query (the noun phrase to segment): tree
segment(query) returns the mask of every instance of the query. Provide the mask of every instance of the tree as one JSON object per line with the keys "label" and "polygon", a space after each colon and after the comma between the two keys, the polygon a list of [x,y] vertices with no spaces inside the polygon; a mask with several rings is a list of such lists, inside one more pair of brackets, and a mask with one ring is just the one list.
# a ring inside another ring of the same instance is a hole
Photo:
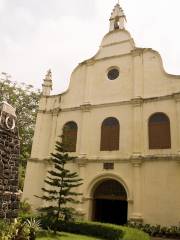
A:
{"label": "tree", "polygon": [[19,129],[20,145],[21,143],[20,154],[20,167],[19,171],[20,175],[19,186],[22,191],[26,164],[30,154],[32,144],[32,140],[34,133],[34,129],[35,123],[38,107],[38,103],[40,98],[40,94],[39,90],[35,90],[32,85],[28,85],[24,83],[19,84],[19,83],[11,81],[7,73],[2,73],[2,76],[0,78],[0,102],[5,101],[12,105],[12,106],[16,108],[17,124]]}
{"label": "tree", "polygon": [[47,207],[40,208],[41,211],[46,212],[47,215],[54,217],[55,224],[60,218],[66,221],[68,217],[72,214],[73,210],[75,213],[75,209],[72,206],[72,204],[76,204],[80,202],[74,198],[82,194],[72,190],[76,188],[82,184],[82,179],[79,178],[77,172],[72,172],[65,166],[77,157],[72,157],[66,152],[67,146],[63,142],[63,136],[61,136],[61,141],[57,141],[55,147],[56,153],[51,153],[52,158],[50,159],[53,164],[53,169],[48,172],[49,174],[44,181],[50,188],[42,188],[44,195],[40,198],[44,200],[49,203]]}

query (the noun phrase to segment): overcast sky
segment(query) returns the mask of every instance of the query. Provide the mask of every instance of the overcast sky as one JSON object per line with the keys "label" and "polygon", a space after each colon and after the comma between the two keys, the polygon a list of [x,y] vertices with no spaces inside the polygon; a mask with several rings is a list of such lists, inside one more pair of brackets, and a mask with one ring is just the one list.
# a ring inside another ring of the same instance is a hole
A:
{"label": "overcast sky", "polygon": [[[58,93],[64,91],[68,86],[69,80],[71,73],[78,63],[94,55],[97,51],[103,36],[108,32],[109,26],[109,19],[112,9],[118,0],[24,0],[0,0],[0,72],[6,72],[11,75],[13,80],[20,82],[25,82],[41,89],[42,80],[47,70],[51,67],[53,76],[53,92]],[[180,74],[180,0],[120,0],[120,4],[124,11],[127,19],[127,24],[126,29],[129,30],[135,42],[137,47],[149,47],[159,51],[163,59],[165,70],[169,73],[176,74]]]}

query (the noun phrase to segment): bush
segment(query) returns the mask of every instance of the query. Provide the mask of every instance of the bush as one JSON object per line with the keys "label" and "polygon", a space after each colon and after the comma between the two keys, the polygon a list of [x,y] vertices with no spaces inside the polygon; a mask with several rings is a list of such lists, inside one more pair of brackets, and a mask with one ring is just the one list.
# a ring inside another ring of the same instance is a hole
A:
{"label": "bush", "polygon": [[17,219],[13,221],[15,222],[10,223],[3,220],[0,221],[0,240],[35,240],[36,234],[36,232],[40,229],[40,225],[39,221],[35,219],[31,219],[26,221],[22,221],[22,219]]}
{"label": "bush", "polygon": [[170,238],[180,239],[180,227],[174,226],[167,227],[163,227],[159,225],[142,224],[133,222],[129,222],[127,226],[138,229],[147,233],[151,236],[159,237],[163,237]]}
{"label": "bush", "polygon": [[60,221],[59,220],[58,225],[55,226],[51,219],[50,219],[45,218],[41,219],[41,226],[46,229],[52,229],[52,230],[56,229],[56,231],[62,231],[72,233],[85,235],[90,236],[97,237],[105,239],[118,240],[122,239],[123,240],[149,240],[149,236],[141,231],[136,229],[111,224],[107,224],[94,222],[66,222]]}
{"label": "bush", "polygon": [[[58,231],[62,231],[72,233],[85,235],[90,236],[100,237],[101,238],[114,240],[118,240],[122,239],[123,235],[123,231],[115,225],[109,224],[105,224],[93,222],[67,222],[59,221],[56,225],[56,227],[50,220],[48,223],[48,220],[46,219],[42,219],[41,222],[42,228],[43,226],[46,230],[47,229],[49,228],[53,230],[55,229]],[[52,223],[49,224],[49,222],[50,222]]]}

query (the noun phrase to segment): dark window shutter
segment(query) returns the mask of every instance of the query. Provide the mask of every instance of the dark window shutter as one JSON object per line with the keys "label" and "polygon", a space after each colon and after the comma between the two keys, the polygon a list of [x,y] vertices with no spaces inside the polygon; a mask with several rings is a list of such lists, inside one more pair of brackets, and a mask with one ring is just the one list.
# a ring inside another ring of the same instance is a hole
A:
{"label": "dark window shutter", "polygon": [[165,114],[161,113],[157,113],[150,117],[149,122],[149,148],[152,149],[166,149],[171,148],[171,142],[170,127],[170,123],[169,119]]}
{"label": "dark window shutter", "polygon": [[76,152],[77,135],[78,128],[76,123],[74,122],[69,122],[65,124],[63,128],[63,143],[65,146],[65,150],[68,152]]}
{"label": "dark window shutter", "polygon": [[102,124],[101,129],[101,135],[100,150],[103,151],[109,151],[118,150],[119,148],[119,135],[120,129],[118,120],[115,118],[110,117],[110,118],[105,119]]}

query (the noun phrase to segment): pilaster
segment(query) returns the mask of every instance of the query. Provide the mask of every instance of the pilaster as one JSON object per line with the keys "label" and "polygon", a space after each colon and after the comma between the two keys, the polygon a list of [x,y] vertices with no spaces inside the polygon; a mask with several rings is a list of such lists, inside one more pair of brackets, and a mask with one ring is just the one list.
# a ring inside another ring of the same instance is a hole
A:
{"label": "pilaster", "polygon": [[174,94],[174,98],[176,103],[176,116],[177,122],[176,120],[177,124],[177,151],[180,156],[180,93],[176,93],[178,94]]}
{"label": "pilaster", "polygon": [[142,222],[143,220],[142,215],[142,211],[141,207],[142,203],[141,194],[142,196],[141,189],[141,167],[143,162],[141,158],[135,158],[131,160],[133,175],[133,211],[131,217],[130,215],[130,220],[135,221]]}
{"label": "pilaster", "polygon": [[133,61],[133,74],[134,92],[134,98],[141,97],[143,97],[143,91],[144,85],[143,80],[144,82],[143,63],[143,48],[136,48],[136,49],[132,51]]}
{"label": "pilaster", "polygon": [[139,97],[132,99],[133,113],[133,155],[136,156],[142,155],[143,138],[143,134],[142,127],[143,127],[142,120],[142,113],[143,99]]}
{"label": "pilaster", "polygon": [[76,162],[77,162],[79,170],[79,179],[80,177],[83,181],[83,184],[78,187],[78,192],[82,194],[82,195],[80,195],[78,199],[80,203],[77,210],[82,217],[84,216],[86,211],[84,209],[84,204],[83,206],[84,201],[84,197],[83,193],[84,195],[85,190],[84,183],[86,176],[86,171],[85,173],[86,169],[87,162],[86,155],[84,154],[79,157],[81,158],[78,158]]}
{"label": "pilaster", "polygon": [[51,130],[50,145],[50,153],[54,151],[55,143],[57,140],[58,140],[56,135],[57,131],[57,121],[59,113],[58,108],[56,111],[55,109],[52,113],[52,117]]}
{"label": "pilaster", "polygon": [[81,125],[81,129],[80,146],[80,152],[79,150],[80,155],[87,155],[89,151],[89,146],[88,137],[90,133],[90,124],[91,108],[91,104],[88,102],[80,106],[81,111],[82,111]]}

